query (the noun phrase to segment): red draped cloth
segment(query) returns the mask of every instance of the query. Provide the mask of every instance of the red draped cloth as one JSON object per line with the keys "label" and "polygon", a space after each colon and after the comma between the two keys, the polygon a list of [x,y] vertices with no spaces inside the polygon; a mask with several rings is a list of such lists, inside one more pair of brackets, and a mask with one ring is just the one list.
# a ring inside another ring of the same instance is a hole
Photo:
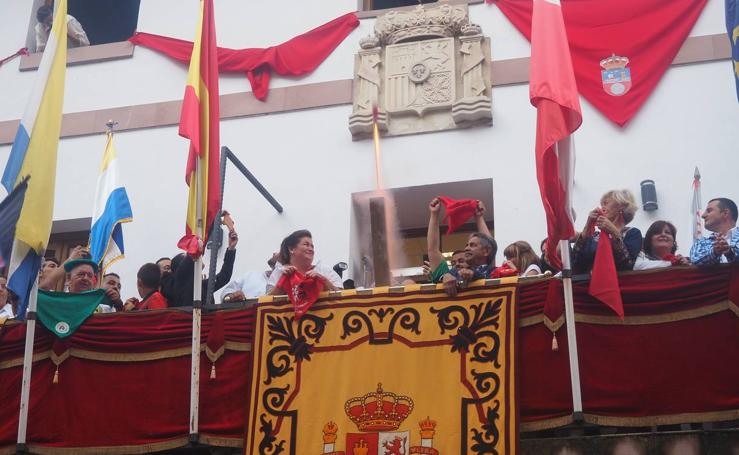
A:
{"label": "red draped cloth", "polygon": [[[619,276],[625,313],[623,322],[607,307],[588,294],[588,281],[575,282],[574,294],[584,414],[587,422],[612,426],[648,426],[656,424],[733,420],[739,415],[739,301],[739,267],[723,266],[709,269],[671,268],[658,271],[624,273]],[[188,437],[191,314],[182,308],[142,312],[93,315],[71,336],[60,342],[42,326],[37,326],[30,396],[28,440],[31,450],[48,447],[74,448],[75,453],[102,453],[106,447],[132,447],[131,451],[155,451],[187,445]],[[572,411],[566,334],[562,326],[561,303],[557,301],[558,281],[544,279],[519,283],[519,411],[524,432],[570,424]],[[240,447],[247,422],[255,314],[252,308],[213,311],[203,316],[200,391],[200,439],[207,444]],[[15,447],[25,331],[23,323],[11,322],[0,329],[0,450]],[[552,328],[556,329],[560,350],[552,351]],[[58,384],[52,381],[58,364]]]}
{"label": "red draped cloth", "polygon": [[[739,363],[731,360],[739,357],[739,268],[725,267],[702,269],[680,267],[648,272],[627,272],[619,276],[625,316],[623,323],[607,306],[588,294],[588,281],[577,282],[573,285],[582,388],[583,410],[587,422],[613,426],[648,426],[661,424],[733,420],[739,416]],[[520,404],[523,431],[555,427],[571,423],[572,408],[566,331],[563,325],[563,304],[554,301],[546,305],[551,279],[520,287]],[[557,328],[559,351],[552,351],[552,326]]]}
{"label": "red draped cloth", "polygon": [[[649,97],[681,47],[708,0],[562,0],[561,5],[572,57],[572,61],[579,92],[610,120],[622,127],[634,116]],[[603,89],[600,61],[614,55],[628,58],[630,62],[627,67],[631,69],[631,89],[621,96],[612,96]],[[533,0],[487,0],[488,3],[495,3],[516,28],[530,41],[531,35],[532,13]]]}
{"label": "red draped cloth", "polygon": [[[356,14],[352,12],[337,18],[327,23],[278,45],[264,48],[233,49],[218,47],[219,72],[245,72],[250,83],[255,97],[263,102],[268,95],[270,75],[272,71],[284,76],[300,76],[311,72],[327,58],[333,51],[359,24]],[[192,51],[193,42],[148,33],[138,32],[128,40],[134,44],[144,46],[163,53],[168,56],[183,62],[189,62]]]}
{"label": "red draped cloth", "polygon": [[[188,440],[189,388],[192,314],[178,309],[94,315],[61,345],[54,343],[56,337],[37,323],[34,353],[42,357],[33,364],[27,440],[30,446],[86,448],[88,453],[102,453],[104,447],[145,446],[148,452],[186,445]],[[216,361],[217,377],[211,380],[211,362],[204,351],[201,357],[200,399],[200,442],[228,446],[238,446],[242,443],[249,399],[251,357],[250,344],[253,337],[254,309],[220,311],[202,315],[202,338],[212,350],[218,350],[219,337],[224,352]],[[25,333],[25,323],[10,323],[0,329],[0,447],[14,446],[16,440]],[[58,383],[53,382],[56,365],[48,356],[53,344],[55,355],[69,356],[58,365]],[[210,337],[212,329],[219,330],[219,325],[224,334]],[[14,362],[12,366],[3,365],[6,360]]]}

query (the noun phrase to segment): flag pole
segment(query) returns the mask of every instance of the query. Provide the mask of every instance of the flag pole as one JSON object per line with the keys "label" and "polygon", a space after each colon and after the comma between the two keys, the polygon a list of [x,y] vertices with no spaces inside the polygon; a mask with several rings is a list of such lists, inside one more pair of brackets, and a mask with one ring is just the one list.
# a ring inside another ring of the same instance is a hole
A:
{"label": "flag pole", "polygon": [[568,343],[568,351],[572,394],[573,410],[573,417],[576,422],[582,422],[582,403],[578,353],[575,322],[571,264],[569,240],[560,240],[560,248],[563,268],[562,272],[565,307],[565,319]]}
{"label": "flag pole", "polygon": [[[190,420],[189,439],[192,444],[197,443],[199,439],[198,433],[199,425],[199,395],[200,361],[201,327],[202,295],[202,254],[194,261],[193,276],[193,304],[191,366],[190,409]],[[196,205],[197,221],[195,234],[199,240],[203,239],[202,198],[202,168],[200,159],[197,159],[195,180],[196,184]]]}
{"label": "flag pole", "polygon": [[17,451],[22,453],[26,451],[26,441],[30,391],[35,331],[37,301],[38,287],[38,281],[34,281],[29,298],[29,303],[26,315],[26,333],[24,353],[21,391],[17,443]]}

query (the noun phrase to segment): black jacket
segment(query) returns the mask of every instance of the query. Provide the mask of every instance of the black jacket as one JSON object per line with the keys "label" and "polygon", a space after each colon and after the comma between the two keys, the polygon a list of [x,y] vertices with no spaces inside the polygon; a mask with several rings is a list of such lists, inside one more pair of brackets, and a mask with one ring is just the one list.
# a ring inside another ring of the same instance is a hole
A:
{"label": "black jacket", "polygon": [[[168,300],[170,307],[183,306],[193,306],[193,287],[194,261],[189,256],[185,256],[177,265],[171,273],[162,276],[161,283],[161,289],[162,293]],[[236,250],[226,250],[221,270],[216,275],[214,290],[215,291],[223,287],[231,280]],[[207,292],[207,278],[202,281],[202,303],[205,304]]]}

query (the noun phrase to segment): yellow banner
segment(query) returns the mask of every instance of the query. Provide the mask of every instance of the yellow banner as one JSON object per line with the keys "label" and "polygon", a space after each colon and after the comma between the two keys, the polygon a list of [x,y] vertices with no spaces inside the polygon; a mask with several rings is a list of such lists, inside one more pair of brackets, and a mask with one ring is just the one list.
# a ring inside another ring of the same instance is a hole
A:
{"label": "yellow banner", "polygon": [[297,322],[289,302],[259,303],[255,333],[253,377],[245,454],[310,454],[374,455],[443,454],[513,454],[517,452],[518,426],[515,395],[516,349],[515,342],[516,285],[470,288],[451,300],[440,290],[393,293],[382,287],[367,296],[346,290],[341,296],[320,300]]}

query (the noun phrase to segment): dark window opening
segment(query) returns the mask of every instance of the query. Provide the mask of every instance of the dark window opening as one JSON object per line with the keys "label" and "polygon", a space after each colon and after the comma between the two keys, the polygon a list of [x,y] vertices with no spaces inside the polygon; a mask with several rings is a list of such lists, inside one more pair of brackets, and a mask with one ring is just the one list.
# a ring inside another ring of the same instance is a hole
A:
{"label": "dark window opening", "polygon": [[68,14],[74,17],[79,21],[86,33],[91,45],[103,44],[124,41],[131,37],[136,30],[140,4],[140,0],[69,0],[68,7]]}
{"label": "dark window opening", "polygon": [[420,3],[433,3],[438,0],[373,0],[369,0],[369,10],[376,10],[394,8],[400,7],[417,5]]}

